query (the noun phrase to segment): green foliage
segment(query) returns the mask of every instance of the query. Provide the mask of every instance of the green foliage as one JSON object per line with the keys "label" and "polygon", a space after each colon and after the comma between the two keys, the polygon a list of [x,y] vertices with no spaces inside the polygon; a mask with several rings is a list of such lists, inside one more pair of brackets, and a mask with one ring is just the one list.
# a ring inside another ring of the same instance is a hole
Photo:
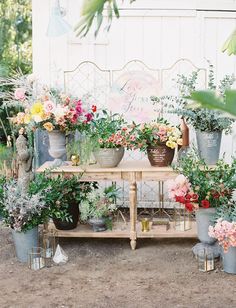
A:
{"label": "green foliage", "polygon": [[186,176],[189,180],[191,184],[191,189],[199,196],[199,200],[208,200],[211,207],[218,207],[226,203],[230,200],[232,196],[232,192],[236,187],[236,180],[235,176],[236,172],[236,160],[233,160],[232,164],[228,164],[222,159],[218,160],[217,164],[213,167],[208,166],[204,161],[200,159],[194,151],[188,155],[180,160],[179,165],[174,167],[174,169]]}
{"label": "green foliage", "polygon": [[6,162],[7,167],[9,167],[10,168],[14,153],[13,152],[12,147],[7,147],[4,145],[0,143],[0,174],[2,169],[3,171],[4,166],[4,162]]}
{"label": "green foliage", "polygon": [[[196,91],[197,85],[198,80],[199,70],[193,72],[188,76],[183,75],[179,75],[176,81],[179,92],[179,96],[165,96],[158,98],[152,98],[154,103],[161,103],[167,110],[169,112],[175,113],[182,116],[186,118],[187,122],[192,125],[196,129],[203,131],[209,132],[216,131],[220,131],[224,130],[226,134],[230,132],[231,126],[233,120],[228,117],[222,115],[219,111],[202,108],[198,105],[189,104],[188,100],[189,98],[193,99],[196,92],[197,93],[204,93],[201,97],[202,101],[204,99],[203,96],[206,91]],[[216,85],[215,80],[215,74],[213,65],[209,61],[208,86],[209,90],[217,90],[220,96],[219,96],[223,106],[226,102],[226,96],[229,91],[235,80],[235,75],[227,75],[220,81],[218,86]],[[208,95],[205,99],[208,101],[212,98]],[[207,107],[204,104],[203,107]]]}
{"label": "green foliage", "polygon": [[20,0],[16,1],[12,0],[4,0],[0,2],[0,14],[1,18],[0,29],[0,76],[5,75],[5,76],[10,74],[16,70],[20,69],[23,73],[27,73],[31,72],[32,68],[32,53],[31,49],[32,41],[31,39],[32,35],[32,25],[31,0]]}
{"label": "green foliage", "polygon": [[117,114],[112,114],[105,110],[101,110],[103,111],[101,113],[97,113],[92,122],[91,123],[91,129],[90,136],[94,144],[94,147],[109,148],[114,148],[118,146],[113,142],[111,140],[110,142],[108,141],[112,134],[116,134],[121,128],[125,123],[124,119],[121,115]]}
{"label": "green foliage", "polygon": [[221,97],[216,96],[215,92],[209,91],[198,91],[192,92],[189,98],[195,102],[197,103],[195,104],[191,104],[192,108],[193,108],[200,105],[201,106],[205,108],[214,109],[222,111],[226,113],[231,117],[236,117],[236,103],[235,105],[236,99],[236,90],[226,90],[225,93],[224,98],[224,102]]}
{"label": "green foliage", "polygon": [[229,56],[233,54],[234,55],[236,55],[236,28],[233,32],[228,38],[225,42],[222,48],[222,52],[228,51],[227,52]]}
{"label": "green foliage", "polygon": [[5,176],[1,176],[0,174],[0,216],[3,216],[4,211],[4,207],[3,194],[3,187],[6,182],[6,178]]}
{"label": "green foliage", "polygon": [[94,187],[96,187],[96,183],[79,182],[81,176],[74,176],[68,177],[64,175],[59,175],[55,177],[51,177],[49,172],[44,172],[46,173],[37,174],[34,181],[30,185],[30,193],[33,194],[42,191],[47,188],[49,188],[49,192],[44,196],[45,202],[49,208],[48,212],[48,216],[52,218],[56,218],[61,219],[69,222],[71,218],[67,210],[70,204],[79,204],[83,198],[83,194],[88,193]]}
{"label": "green foliage", "polygon": [[[77,36],[86,36],[86,35],[90,29],[95,19],[97,24],[95,32],[95,37],[96,37],[102,24],[103,20],[103,12],[106,8],[107,12],[107,16],[108,22],[107,27],[107,31],[109,31],[112,22],[113,14],[113,12],[118,19],[119,17],[119,9],[116,0],[84,0],[82,6],[81,14],[81,18],[77,25],[76,24],[75,30],[77,34]],[[134,2],[136,0],[130,0],[130,3]]]}
{"label": "green foliage", "polygon": [[83,193],[83,199],[80,204],[79,206],[80,212],[80,216],[82,221],[86,221],[91,218],[107,218],[116,210],[116,206],[115,202],[117,197],[118,197],[119,189],[114,185],[112,185],[104,189],[94,189],[87,193]]}
{"label": "green foliage", "polygon": [[[0,27],[0,77],[14,75],[19,71],[23,74],[31,73],[32,69],[32,23],[31,0],[20,0],[16,1],[12,0],[2,0],[0,3],[0,14],[1,18]],[[0,142],[6,142],[6,135],[11,135],[11,129],[8,121],[8,117],[11,116],[12,108],[6,110],[6,108],[0,109]],[[7,91],[12,86],[1,85],[1,91]],[[0,96],[0,108],[3,101]]]}
{"label": "green foliage", "polygon": [[1,210],[4,222],[8,226],[17,231],[22,232],[29,230],[46,221],[47,217],[48,210],[44,199],[44,195],[47,194],[47,188],[34,194],[29,193],[22,190],[22,189],[15,180],[10,179],[5,182],[2,189],[2,208]]}
{"label": "green foliage", "polygon": [[215,221],[216,221],[221,218],[224,220],[231,222],[236,221],[236,204],[234,203],[224,203],[226,204],[222,204],[219,208],[216,209]]}

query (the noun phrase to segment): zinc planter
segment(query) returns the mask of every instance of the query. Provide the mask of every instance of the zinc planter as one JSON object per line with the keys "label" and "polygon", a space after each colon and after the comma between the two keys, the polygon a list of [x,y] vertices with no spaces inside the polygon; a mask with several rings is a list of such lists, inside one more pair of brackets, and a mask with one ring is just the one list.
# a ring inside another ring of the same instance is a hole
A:
{"label": "zinc planter", "polygon": [[48,132],[49,140],[49,154],[54,158],[53,165],[55,167],[61,166],[63,163],[62,157],[66,154],[66,140],[65,133],[58,130],[54,130],[50,132]]}
{"label": "zinc planter", "polygon": [[163,144],[164,145],[152,146],[148,146],[147,149],[147,153],[149,161],[152,166],[162,167],[171,165],[172,162],[174,157],[175,149],[172,149]]}
{"label": "zinc planter", "polygon": [[196,216],[197,232],[198,238],[201,242],[202,243],[206,244],[210,244],[210,245],[216,242],[216,239],[209,236],[208,234],[208,230],[210,225],[213,225],[213,221],[215,213],[215,208],[201,208],[196,211]]}
{"label": "zinc planter", "polygon": [[94,156],[99,165],[104,168],[110,168],[118,166],[124,155],[124,148],[122,147],[118,147],[120,148],[100,148],[95,151],[94,152]]}
{"label": "zinc planter", "polygon": [[227,252],[224,252],[222,253],[223,269],[226,273],[235,274],[236,274],[236,247],[230,247]]}
{"label": "zinc planter", "polygon": [[38,246],[38,226],[34,228],[25,232],[18,232],[14,230],[12,230],[12,233],[15,247],[16,255],[19,261],[22,262],[27,262],[28,260],[28,254],[31,249]]}
{"label": "zinc planter", "polygon": [[107,230],[106,223],[106,222],[105,218],[90,218],[88,222],[89,222],[90,225],[92,225],[93,231],[96,232],[101,232]]}
{"label": "zinc planter", "polygon": [[200,158],[205,160],[206,163],[210,165],[214,165],[218,161],[220,152],[221,141],[222,137],[222,133],[221,131],[209,132],[204,132],[197,130],[196,129],[196,134],[198,150]]}

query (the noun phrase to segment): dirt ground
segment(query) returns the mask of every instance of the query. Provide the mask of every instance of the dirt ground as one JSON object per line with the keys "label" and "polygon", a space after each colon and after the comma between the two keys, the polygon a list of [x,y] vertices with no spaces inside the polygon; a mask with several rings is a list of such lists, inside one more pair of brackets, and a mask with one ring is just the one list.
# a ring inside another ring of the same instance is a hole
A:
{"label": "dirt ground", "polygon": [[117,239],[112,240],[98,239],[61,239],[60,243],[69,256],[69,261],[66,265],[47,268],[37,271],[32,271],[24,264],[19,263],[15,257],[14,248],[10,231],[0,225],[0,308],[19,307],[56,307],[65,308],[69,307],[94,308],[117,308],[182,307],[208,307],[217,308],[236,307],[236,275],[227,274],[221,271],[219,267],[213,272],[203,273],[198,271],[196,261],[192,256],[191,249],[196,242],[192,240],[169,239],[138,240],[138,248],[134,251],[130,250],[129,241]]}

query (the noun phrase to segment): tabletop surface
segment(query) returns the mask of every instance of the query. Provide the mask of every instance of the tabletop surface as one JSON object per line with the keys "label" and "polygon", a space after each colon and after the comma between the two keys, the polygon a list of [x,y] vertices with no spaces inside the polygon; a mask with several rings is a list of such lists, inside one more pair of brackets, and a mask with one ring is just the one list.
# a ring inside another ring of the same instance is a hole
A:
{"label": "tabletop surface", "polygon": [[53,168],[52,167],[52,162],[49,161],[40,166],[37,170],[38,173],[43,172],[48,169],[53,173],[63,172],[70,173],[78,173],[82,172],[93,173],[100,173],[109,172],[113,173],[126,172],[161,172],[159,173],[166,172],[175,173],[175,171],[171,168],[173,167],[155,167],[151,166],[149,161],[147,160],[137,161],[133,160],[135,161],[122,161],[117,167],[111,168],[104,168],[99,166],[98,164],[78,166],[72,166],[72,163],[69,161],[65,162],[65,164],[59,167]]}

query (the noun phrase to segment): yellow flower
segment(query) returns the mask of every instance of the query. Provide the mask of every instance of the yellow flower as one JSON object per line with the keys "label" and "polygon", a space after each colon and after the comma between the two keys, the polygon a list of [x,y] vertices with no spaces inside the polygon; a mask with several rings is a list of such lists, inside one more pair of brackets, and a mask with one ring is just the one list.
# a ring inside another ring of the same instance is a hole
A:
{"label": "yellow flower", "polygon": [[36,102],[31,108],[31,114],[34,120],[34,121],[39,122],[41,122],[44,118],[45,114],[44,116],[44,111],[43,104],[40,102]]}
{"label": "yellow flower", "polygon": [[43,104],[40,102],[36,102],[31,108],[31,114],[34,115],[40,115],[42,114],[43,116],[44,111]]}
{"label": "yellow flower", "polygon": [[176,143],[168,140],[166,143],[166,146],[171,147],[169,148],[174,149],[176,147]]}
{"label": "yellow flower", "polygon": [[43,123],[43,126],[46,130],[50,132],[51,131],[55,128],[54,127],[52,123],[48,122],[47,121],[44,125]]}

